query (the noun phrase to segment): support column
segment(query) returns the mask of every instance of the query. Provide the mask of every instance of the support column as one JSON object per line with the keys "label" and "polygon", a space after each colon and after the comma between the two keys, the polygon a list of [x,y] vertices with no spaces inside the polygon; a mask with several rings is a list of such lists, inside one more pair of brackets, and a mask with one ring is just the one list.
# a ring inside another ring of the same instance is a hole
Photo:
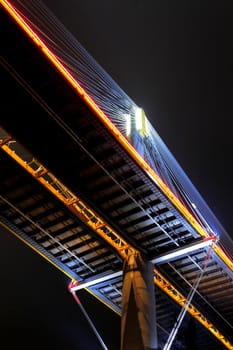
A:
{"label": "support column", "polygon": [[155,296],[153,276],[153,264],[142,259],[141,255],[137,251],[129,254],[127,261],[125,261],[123,269],[122,309],[121,328],[121,350],[156,350],[158,347],[155,309]]}

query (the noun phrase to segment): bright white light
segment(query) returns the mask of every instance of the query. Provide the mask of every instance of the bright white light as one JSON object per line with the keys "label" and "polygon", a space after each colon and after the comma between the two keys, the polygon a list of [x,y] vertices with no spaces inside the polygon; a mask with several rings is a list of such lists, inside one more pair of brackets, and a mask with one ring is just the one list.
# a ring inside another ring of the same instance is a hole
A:
{"label": "bright white light", "polygon": [[144,136],[147,134],[148,128],[148,124],[146,116],[144,110],[141,108],[137,107],[135,110],[135,124],[136,130],[140,132],[141,135]]}
{"label": "bright white light", "polygon": [[214,235],[213,237],[209,237],[202,240],[198,242],[192,243],[183,247],[181,247],[177,248],[170,252],[162,255],[158,257],[151,260],[152,263],[155,264],[159,264],[171,261],[174,259],[176,259],[180,258],[185,255],[185,256],[198,250],[211,245],[216,239],[216,238]]}
{"label": "bright white light", "polygon": [[125,114],[126,120],[126,136],[130,136],[131,132],[131,115],[129,114]]}
{"label": "bright white light", "polygon": [[105,275],[101,277],[97,278],[87,282],[83,282],[79,284],[75,285],[71,288],[71,291],[75,291],[86,288],[93,286],[111,279],[116,278],[120,276],[122,276],[122,270],[118,271],[111,274]]}

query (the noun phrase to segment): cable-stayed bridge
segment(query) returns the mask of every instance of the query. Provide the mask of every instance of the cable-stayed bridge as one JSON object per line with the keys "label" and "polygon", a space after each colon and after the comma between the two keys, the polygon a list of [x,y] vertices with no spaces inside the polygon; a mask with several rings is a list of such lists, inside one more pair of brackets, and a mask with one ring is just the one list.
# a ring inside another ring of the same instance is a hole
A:
{"label": "cable-stayed bridge", "polygon": [[[143,112],[121,89],[42,4],[28,5],[26,1],[1,1],[1,37],[3,41],[1,60],[1,81],[4,88],[2,96],[1,131],[1,198],[1,228],[10,231],[43,256],[78,284],[74,289],[86,288],[116,312],[121,314],[122,296],[122,273],[123,263],[133,251],[154,265],[154,276],[158,341],[160,348],[164,347],[181,314],[181,310],[185,310],[185,326],[192,324],[196,331],[196,349],[233,349],[232,328],[233,304],[232,297],[232,262],[233,244],[227,233],[187,177],[147,119]],[[174,341],[174,346],[179,349],[185,348],[185,344]]]}

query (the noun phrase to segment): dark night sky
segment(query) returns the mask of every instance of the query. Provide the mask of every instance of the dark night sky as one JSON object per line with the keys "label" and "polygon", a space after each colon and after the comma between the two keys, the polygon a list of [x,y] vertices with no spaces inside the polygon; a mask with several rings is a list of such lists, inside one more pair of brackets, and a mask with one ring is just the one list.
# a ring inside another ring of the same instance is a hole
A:
{"label": "dark night sky", "polygon": [[[233,106],[232,102],[233,68],[232,34],[233,30],[232,1],[213,1],[109,0],[68,0],[64,1],[46,0],[45,2],[64,24],[131,98],[138,105],[143,107],[148,117],[166,144],[230,235],[233,236],[232,211],[231,200],[233,196],[232,184],[233,172],[232,167],[233,149],[232,126]],[[61,273],[15,238],[3,232],[0,237],[1,258],[1,338],[11,343],[4,349],[11,349],[17,344],[22,344],[28,349],[33,338],[33,348],[45,348],[73,350],[74,349],[101,349],[80,311],[67,290],[68,280]],[[110,350],[119,349],[120,318],[109,310],[103,318],[104,307],[90,300],[91,296],[83,293],[79,296],[96,324]],[[84,347],[82,343],[83,334],[90,344]],[[109,325],[112,321],[113,334],[110,336]]]}

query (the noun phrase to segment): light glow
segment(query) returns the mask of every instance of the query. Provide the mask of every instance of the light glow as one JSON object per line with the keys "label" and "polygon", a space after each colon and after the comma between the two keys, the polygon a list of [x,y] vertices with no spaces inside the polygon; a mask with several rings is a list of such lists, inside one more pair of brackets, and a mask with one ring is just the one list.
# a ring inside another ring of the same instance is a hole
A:
{"label": "light glow", "polygon": [[126,122],[126,135],[128,138],[131,134],[131,115],[129,114],[125,114]]}
{"label": "light glow", "polygon": [[211,237],[209,238],[203,239],[202,241],[190,244],[191,245],[186,245],[185,247],[181,247],[176,249],[172,251],[161,255],[151,260],[152,263],[156,265],[156,264],[165,263],[170,261],[174,259],[178,259],[185,255],[186,255],[192,252],[193,254],[193,252],[211,245],[216,241],[216,237]]}
{"label": "light glow", "polygon": [[146,122],[146,118],[144,110],[141,108],[137,107],[135,110],[135,122],[136,130],[143,136],[145,136],[147,132]]}

